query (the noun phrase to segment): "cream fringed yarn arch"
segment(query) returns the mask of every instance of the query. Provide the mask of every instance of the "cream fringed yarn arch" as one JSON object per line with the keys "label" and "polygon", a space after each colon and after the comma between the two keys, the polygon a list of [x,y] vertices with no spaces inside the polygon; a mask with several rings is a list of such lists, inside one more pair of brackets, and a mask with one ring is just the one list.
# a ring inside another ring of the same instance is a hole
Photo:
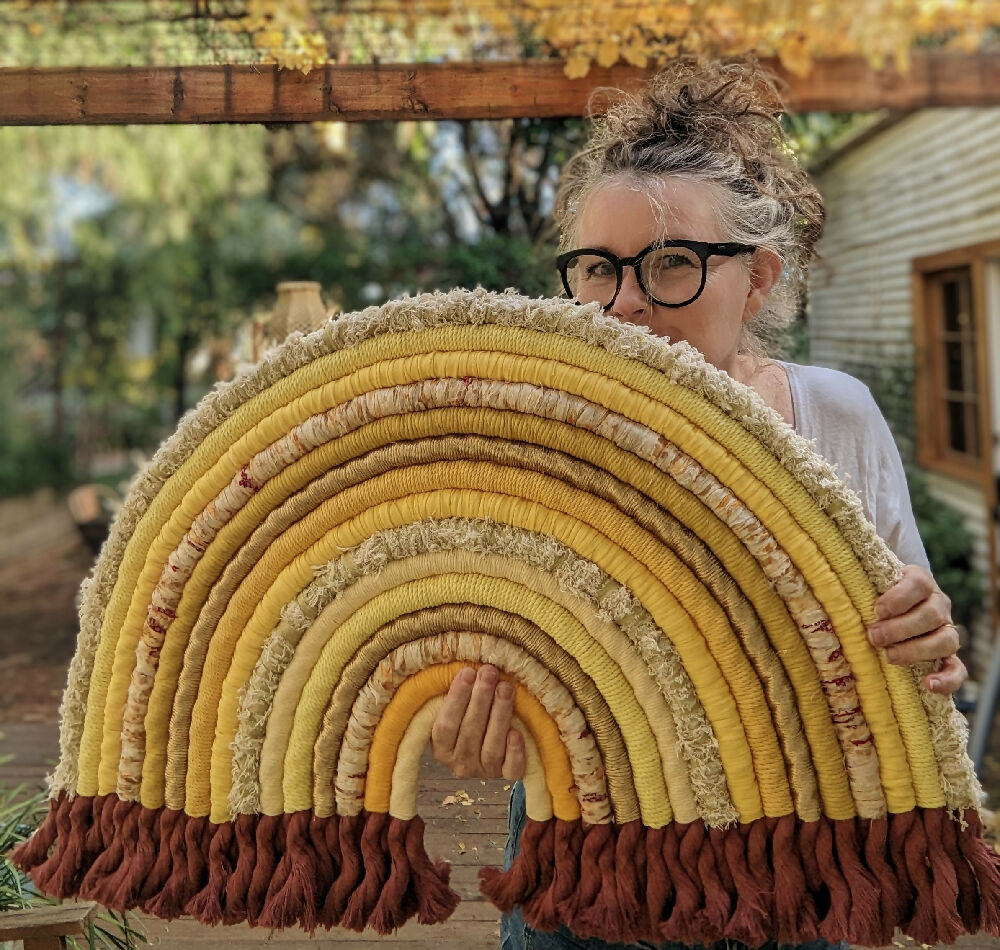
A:
{"label": "cream fringed yarn arch", "polygon": [[412,916],[433,924],[456,907],[446,865],[427,858],[416,803],[418,762],[443,694],[462,665],[494,664],[515,687],[515,714],[527,746],[527,821],[520,854],[507,872],[483,871],[481,888],[502,910],[520,904],[529,923],[615,940],[826,939],[885,945],[896,927],[929,944],[981,929],[1000,935],[998,858],[980,837],[977,786],[953,703],[924,691],[919,671],[892,667],[866,640],[874,598],[895,581],[900,567],[829,466],[752,393],[681,345],[566,301],[459,291],[411,298],[335,319],[319,332],[290,339],[251,373],[210,395],[180,425],[133,488],[84,592],[80,635],[62,711],[61,752],[48,820],[15,856],[43,890],[170,917],[187,913],[207,922],[393,929]]}

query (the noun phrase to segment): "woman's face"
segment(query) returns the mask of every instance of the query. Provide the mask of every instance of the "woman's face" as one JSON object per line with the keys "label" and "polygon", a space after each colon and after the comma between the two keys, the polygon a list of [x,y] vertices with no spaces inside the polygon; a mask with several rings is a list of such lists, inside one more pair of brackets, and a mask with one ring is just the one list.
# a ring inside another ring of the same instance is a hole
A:
{"label": "woman's face", "polygon": [[[649,327],[657,335],[690,342],[713,364],[734,375],[743,322],[752,318],[762,305],[777,274],[760,276],[747,255],[733,257],[709,256],[704,290],[692,303],[674,309],[652,303],[639,287],[633,267],[624,269],[622,286],[610,310],[619,320]],[[687,239],[714,242],[730,241],[731,237],[721,231],[712,190],[701,183],[667,177],[657,187],[656,202],[635,185],[625,181],[610,182],[592,193],[581,210],[577,245],[583,247],[607,250],[620,257],[634,256],[652,242],[668,239]],[[763,270],[772,271],[777,255],[758,251],[753,260],[764,254],[773,257]]]}

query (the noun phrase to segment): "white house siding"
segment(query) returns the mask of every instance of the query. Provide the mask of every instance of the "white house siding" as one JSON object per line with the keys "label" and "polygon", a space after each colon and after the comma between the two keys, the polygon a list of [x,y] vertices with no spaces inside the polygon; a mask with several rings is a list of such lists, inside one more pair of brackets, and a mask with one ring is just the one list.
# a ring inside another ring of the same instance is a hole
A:
{"label": "white house siding", "polygon": [[[816,174],[829,213],[820,249],[830,268],[815,268],[810,287],[811,359],[817,364],[850,370],[853,365],[913,365],[911,263],[914,258],[1000,238],[1000,109],[922,109],[845,150]],[[965,483],[935,474],[928,482],[935,495],[962,511],[974,541],[976,566],[984,577],[989,576],[988,521],[981,492]],[[973,663],[982,671],[992,635],[986,616],[973,632]],[[1000,347],[1000,301],[992,301],[990,348]],[[904,455],[913,451],[905,430],[898,433]]]}

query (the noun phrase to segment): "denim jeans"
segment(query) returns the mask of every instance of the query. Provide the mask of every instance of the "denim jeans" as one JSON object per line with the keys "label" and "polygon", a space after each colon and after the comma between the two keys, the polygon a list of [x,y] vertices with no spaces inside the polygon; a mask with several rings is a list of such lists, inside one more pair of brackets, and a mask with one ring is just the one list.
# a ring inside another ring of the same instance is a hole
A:
{"label": "denim jeans", "polygon": [[[577,936],[564,926],[553,932],[535,931],[525,923],[518,907],[510,913],[502,916],[500,927],[500,950],[587,950],[705,950],[699,945],[693,949],[680,942],[655,943],[643,941],[633,944],[609,943],[598,939]],[[523,784],[517,781],[512,787],[509,812],[509,834],[505,849],[504,868],[508,870],[519,849],[520,838],[525,822],[525,800]],[[792,944],[779,945],[772,939],[761,950],[848,950],[848,944],[831,944],[822,939],[798,945]],[[707,950],[742,950],[746,946],[734,940],[720,941]]]}

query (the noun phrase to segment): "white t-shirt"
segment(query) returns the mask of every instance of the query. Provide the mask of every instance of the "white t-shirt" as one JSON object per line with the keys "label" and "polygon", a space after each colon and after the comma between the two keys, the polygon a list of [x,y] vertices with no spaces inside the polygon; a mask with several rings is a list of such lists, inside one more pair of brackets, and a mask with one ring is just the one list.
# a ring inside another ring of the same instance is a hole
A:
{"label": "white t-shirt", "polygon": [[917,529],[901,459],[891,432],[868,387],[856,378],[833,369],[777,361],[786,369],[790,385],[796,432],[808,440],[813,440],[817,452],[833,464],[837,472],[860,497],[865,512],[883,539],[904,563],[930,567]]}

